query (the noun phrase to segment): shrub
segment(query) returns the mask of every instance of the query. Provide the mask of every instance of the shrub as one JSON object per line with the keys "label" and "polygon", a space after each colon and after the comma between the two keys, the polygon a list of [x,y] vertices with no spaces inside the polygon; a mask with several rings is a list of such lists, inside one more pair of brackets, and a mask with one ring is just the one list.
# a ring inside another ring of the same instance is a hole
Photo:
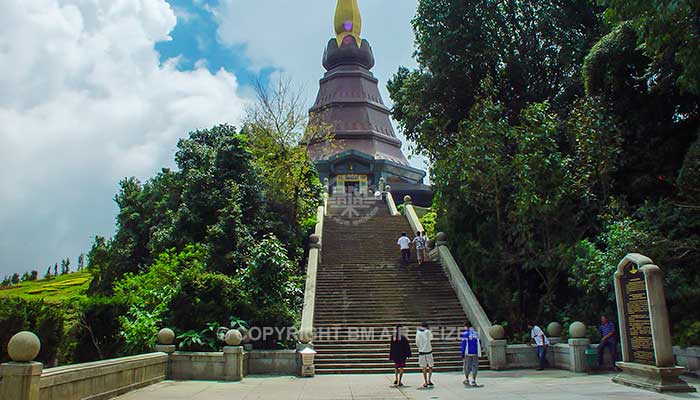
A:
{"label": "shrub", "polygon": [[75,345],[73,352],[73,363],[79,363],[114,358],[124,355],[125,342],[120,332],[119,317],[125,314],[128,308],[123,298],[116,297],[90,297],[81,301],[79,307],[78,322],[73,331],[73,341]]}
{"label": "shrub", "polygon": [[5,298],[0,304],[0,362],[8,362],[7,345],[13,335],[24,330],[32,331],[38,336],[42,344],[41,350],[36,360],[51,366],[57,364],[58,358],[58,351],[64,340],[63,330],[64,326],[64,312],[62,307],[52,304],[37,300],[26,300],[18,298]]}

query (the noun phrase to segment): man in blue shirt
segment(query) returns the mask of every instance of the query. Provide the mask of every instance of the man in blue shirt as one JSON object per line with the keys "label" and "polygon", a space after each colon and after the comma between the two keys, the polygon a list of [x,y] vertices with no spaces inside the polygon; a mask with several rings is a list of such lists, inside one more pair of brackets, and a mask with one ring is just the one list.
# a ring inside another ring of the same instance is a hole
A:
{"label": "man in blue shirt", "polygon": [[461,333],[461,355],[463,359],[463,367],[466,379],[463,384],[476,387],[478,386],[476,381],[481,353],[481,345],[478,332],[471,326],[470,322],[466,322],[464,326],[465,330]]}
{"label": "man in blue shirt", "polygon": [[599,328],[602,338],[597,350],[598,358],[598,365],[602,366],[604,362],[604,355],[605,349],[609,349],[612,364],[611,369],[615,369],[616,351],[616,345],[615,336],[616,332],[614,323],[610,322],[607,316],[603,315],[601,318],[601,324]]}

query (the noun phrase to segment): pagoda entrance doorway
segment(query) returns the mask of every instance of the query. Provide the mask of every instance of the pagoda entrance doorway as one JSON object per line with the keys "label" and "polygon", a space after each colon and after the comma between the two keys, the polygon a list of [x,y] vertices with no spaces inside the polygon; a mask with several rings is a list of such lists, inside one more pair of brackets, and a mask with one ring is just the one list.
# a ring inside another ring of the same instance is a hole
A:
{"label": "pagoda entrance doorway", "polygon": [[336,176],[336,192],[343,194],[367,194],[368,186],[368,179],[367,175],[346,174]]}

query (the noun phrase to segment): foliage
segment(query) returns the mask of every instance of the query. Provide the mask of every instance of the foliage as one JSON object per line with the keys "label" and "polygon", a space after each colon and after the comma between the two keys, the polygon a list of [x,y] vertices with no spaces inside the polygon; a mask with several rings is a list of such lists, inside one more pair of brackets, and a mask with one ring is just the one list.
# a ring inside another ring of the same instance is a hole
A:
{"label": "foliage", "polygon": [[54,303],[79,297],[84,296],[87,290],[91,277],[89,273],[73,273],[59,276],[54,279],[31,280],[23,282],[19,284],[0,291],[0,298],[9,297],[18,297],[29,300],[35,300],[39,299]]}
{"label": "foliage", "polygon": [[488,79],[492,80],[492,89],[489,93],[497,103],[502,103],[508,119],[516,119],[528,104],[550,100],[555,110],[566,105],[571,97],[580,91],[579,73],[581,61],[589,47],[598,37],[601,27],[598,7],[588,1],[566,0],[547,2],[531,0],[476,2],[468,2],[453,0],[420,0],[417,13],[412,23],[416,34],[416,48],[415,57],[420,67],[416,72],[401,67],[387,87],[394,102],[393,113],[408,138],[416,143],[417,150],[424,151],[432,161],[441,160],[441,151],[458,143],[460,125],[483,94],[481,83]]}
{"label": "foliage", "polygon": [[127,312],[128,306],[121,298],[93,296],[78,301],[77,325],[73,329],[71,334],[72,348],[71,362],[79,363],[112,358],[125,355],[124,348],[124,340],[120,330],[119,318]]}
{"label": "foliage", "polygon": [[162,170],[158,175],[144,184],[134,178],[122,179],[116,201],[120,209],[117,219],[117,233],[112,240],[97,238],[88,256],[90,268],[95,276],[93,292],[111,293],[113,283],[127,273],[135,274],[145,271],[158,255],[171,248],[182,249],[189,243],[203,243],[208,249],[207,269],[232,274],[244,263],[244,254],[241,249],[245,247],[250,234],[263,229],[267,220],[256,169],[245,137],[236,133],[234,127],[222,125],[211,129],[192,132],[189,138],[180,140],[175,158],[179,171]]}
{"label": "foliage", "polygon": [[435,226],[437,222],[437,212],[432,208],[424,210],[426,211],[420,215],[419,219],[424,229],[425,233],[428,238],[435,238]]}
{"label": "foliage", "polygon": [[685,348],[693,346],[700,346],[700,321],[694,321],[686,320],[681,322],[677,330],[677,334],[674,336],[674,343],[677,343],[680,347]]}
{"label": "foliage", "polygon": [[119,281],[115,283],[115,296],[123,299],[128,307],[128,313],[119,317],[121,332],[126,344],[126,351],[130,353],[146,352],[155,345],[155,337],[154,333],[163,327],[163,319],[168,310],[169,304],[178,289],[180,278],[185,271],[192,273],[202,273],[205,269],[206,249],[200,245],[188,245],[180,253],[172,249],[160,255],[147,272],[137,275],[127,274]]}
{"label": "foliage", "polygon": [[295,252],[301,247],[300,239],[306,227],[303,222],[315,217],[321,193],[321,184],[309,152],[309,144],[314,141],[321,140],[329,143],[333,142],[330,128],[315,121],[311,121],[303,101],[303,92],[295,87],[290,79],[282,76],[268,85],[258,82],[256,86],[256,101],[248,111],[242,133],[248,137],[255,164],[260,172],[267,201],[270,208],[278,218],[271,230],[286,246],[291,259],[299,259],[301,255]]}
{"label": "foliage", "polygon": [[40,339],[42,343],[41,350],[36,360],[49,365],[56,365],[61,347],[65,339],[64,330],[64,310],[54,304],[45,302],[41,300],[29,300],[17,297],[7,297],[0,302],[0,362],[8,362],[7,345],[11,337],[20,331],[27,330],[34,332]]}
{"label": "foliage", "polygon": [[622,0],[605,0],[609,7],[605,15],[610,22],[627,21],[639,34],[639,42],[654,60],[656,64],[665,64],[674,63],[678,65],[680,72],[677,76],[678,84],[685,90],[700,94],[700,31],[697,24],[700,19],[700,4],[693,0],[677,0],[671,1],[649,0],[632,1]]}

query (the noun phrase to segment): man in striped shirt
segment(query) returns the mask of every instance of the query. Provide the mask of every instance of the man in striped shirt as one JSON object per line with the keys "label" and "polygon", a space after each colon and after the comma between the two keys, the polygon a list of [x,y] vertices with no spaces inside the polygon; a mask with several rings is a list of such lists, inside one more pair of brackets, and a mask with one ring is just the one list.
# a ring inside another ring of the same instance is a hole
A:
{"label": "man in striped shirt", "polygon": [[614,323],[610,322],[607,316],[603,315],[601,318],[601,324],[599,328],[602,338],[597,350],[598,358],[598,365],[602,366],[604,362],[604,355],[605,349],[609,349],[611,357],[611,369],[615,369],[616,351],[616,345],[615,336],[616,332]]}

